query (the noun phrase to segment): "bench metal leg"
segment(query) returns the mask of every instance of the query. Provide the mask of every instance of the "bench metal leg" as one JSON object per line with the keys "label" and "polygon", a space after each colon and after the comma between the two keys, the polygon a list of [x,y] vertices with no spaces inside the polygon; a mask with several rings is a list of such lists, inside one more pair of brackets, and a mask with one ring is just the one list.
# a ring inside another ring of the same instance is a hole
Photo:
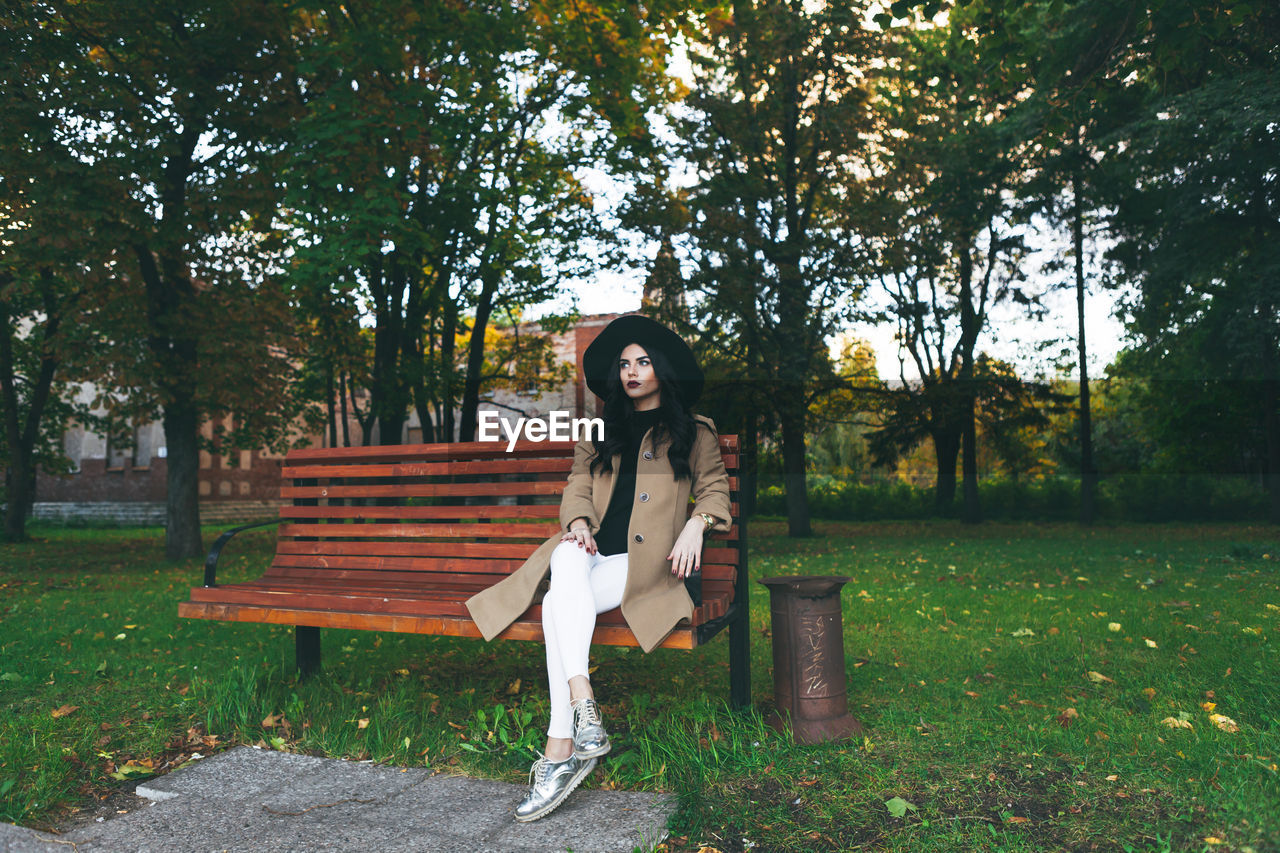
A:
{"label": "bench metal leg", "polygon": [[319,670],[321,661],[320,628],[313,626],[300,626],[295,626],[295,640],[296,662],[300,677],[310,676]]}
{"label": "bench metal leg", "polygon": [[733,709],[738,710],[748,707],[751,701],[748,609],[743,607],[736,618],[729,624],[730,692],[730,704]]}

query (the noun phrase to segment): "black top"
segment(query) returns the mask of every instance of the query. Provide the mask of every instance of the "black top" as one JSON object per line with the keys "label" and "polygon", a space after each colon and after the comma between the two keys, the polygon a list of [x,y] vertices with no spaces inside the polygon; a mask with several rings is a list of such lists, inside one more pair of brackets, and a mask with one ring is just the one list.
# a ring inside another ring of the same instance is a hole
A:
{"label": "black top", "polygon": [[638,458],[642,441],[646,432],[658,423],[660,409],[655,409],[643,411],[633,411],[627,420],[628,442],[621,456],[619,470],[614,472],[615,481],[610,502],[599,529],[594,538],[599,552],[603,557],[628,551],[627,535],[630,517],[634,502]]}

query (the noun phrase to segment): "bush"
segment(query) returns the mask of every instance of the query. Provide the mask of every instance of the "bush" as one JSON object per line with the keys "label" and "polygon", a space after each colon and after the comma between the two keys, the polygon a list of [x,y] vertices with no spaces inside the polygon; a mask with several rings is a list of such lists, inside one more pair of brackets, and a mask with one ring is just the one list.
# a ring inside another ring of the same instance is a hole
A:
{"label": "bush", "polygon": [[[1234,476],[1129,474],[1109,477],[1099,482],[1098,515],[1103,520],[1152,522],[1175,521],[1265,521],[1269,502],[1263,487],[1247,478]],[[820,519],[869,521],[878,520],[912,520],[936,517],[933,487],[920,487],[904,482],[879,482],[866,484],[825,475],[810,475],[807,485],[811,516]],[[1046,477],[1020,480],[1002,479],[980,481],[979,492],[983,518],[998,520],[1070,521],[1079,517],[1080,481],[1073,477]],[[762,485],[757,494],[757,514],[786,516],[786,494],[780,483]]]}

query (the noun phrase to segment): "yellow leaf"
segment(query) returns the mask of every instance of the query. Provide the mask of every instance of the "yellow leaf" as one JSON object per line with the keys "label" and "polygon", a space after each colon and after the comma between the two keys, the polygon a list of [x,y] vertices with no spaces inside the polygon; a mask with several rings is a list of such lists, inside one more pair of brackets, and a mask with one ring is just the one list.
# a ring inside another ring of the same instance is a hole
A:
{"label": "yellow leaf", "polygon": [[1144,638],[1144,641],[1147,647],[1155,649],[1158,648],[1157,642],[1148,638]]}
{"label": "yellow leaf", "polygon": [[1209,719],[1213,722],[1216,727],[1225,732],[1231,733],[1235,733],[1239,731],[1238,726],[1235,721],[1230,718],[1220,714],[1210,714]]}
{"label": "yellow leaf", "polygon": [[1213,836],[1204,836],[1203,841],[1207,844],[1213,846],[1220,845],[1225,843],[1221,838]]}
{"label": "yellow leaf", "polygon": [[1108,630],[1112,632],[1120,632],[1122,629],[1121,623],[1115,622],[1109,622],[1108,625]]}
{"label": "yellow leaf", "polygon": [[409,669],[405,668],[395,670],[395,673],[403,677],[407,677],[409,674]]}
{"label": "yellow leaf", "polygon": [[1119,777],[1117,774],[1112,774],[1105,777],[1106,781],[1117,781]]}
{"label": "yellow leaf", "polygon": [[1161,723],[1171,728],[1179,728],[1192,729],[1193,727],[1192,723],[1188,720],[1179,719],[1174,717],[1167,717],[1161,721]]}
{"label": "yellow leaf", "polygon": [[1202,709],[1207,712],[1212,713],[1216,707],[1216,703],[1208,701],[1201,703]]}
{"label": "yellow leaf", "polygon": [[506,695],[515,695],[519,692],[521,684],[521,679],[517,677],[506,689]]}
{"label": "yellow leaf", "polygon": [[1086,675],[1090,681],[1097,683],[1114,683],[1114,680],[1096,671],[1087,671]]}
{"label": "yellow leaf", "polygon": [[60,718],[69,715],[78,709],[78,706],[64,704],[51,712],[53,718]]}
{"label": "yellow leaf", "polygon": [[370,720],[367,718],[362,718],[357,721],[358,729],[364,729],[368,727]]}
{"label": "yellow leaf", "polygon": [[1153,688],[1149,687],[1142,691],[1143,695],[1149,700],[1153,700],[1155,697],[1157,691]]}

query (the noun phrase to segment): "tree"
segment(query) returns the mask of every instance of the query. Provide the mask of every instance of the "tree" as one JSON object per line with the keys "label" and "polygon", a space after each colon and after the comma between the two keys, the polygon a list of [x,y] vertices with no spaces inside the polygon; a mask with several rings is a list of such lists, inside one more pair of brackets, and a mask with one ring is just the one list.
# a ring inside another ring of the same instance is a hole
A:
{"label": "tree", "polygon": [[277,193],[269,158],[278,148],[294,110],[288,12],[278,4],[217,2],[195,7],[157,7],[139,0],[116,2],[49,2],[25,6],[18,37],[26,43],[23,97],[55,131],[47,168],[70,161],[91,166],[103,187],[110,187],[111,226],[118,239],[113,252],[114,281],[95,306],[95,332],[108,353],[88,376],[102,387],[126,392],[123,400],[138,417],[161,414],[167,449],[166,555],[173,559],[201,555],[197,490],[199,431],[203,418],[226,410],[239,413],[236,434],[246,441],[279,435],[290,413],[278,412],[287,368],[280,334],[288,331],[282,291],[272,286],[270,231]]}
{"label": "tree", "polygon": [[855,174],[870,121],[865,70],[875,52],[861,5],[830,4],[815,8],[795,0],[746,0],[706,13],[690,36],[694,85],[686,103],[692,114],[678,123],[678,154],[694,171],[697,181],[677,198],[688,250],[697,268],[688,283],[701,297],[690,306],[699,327],[707,331],[707,345],[729,358],[741,401],[780,426],[790,536],[806,536],[811,530],[806,488],[806,432],[810,402],[837,387],[825,344],[858,296],[859,238],[846,211],[858,202]]}
{"label": "tree", "polygon": [[[949,512],[956,490],[955,463],[963,448],[963,520],[978,522],[976,399],[980,393],[975,368],[978,341],[986,326],[990,305],[1006,299],[1034,308],[1034,297],[1022,286],[1022,239],[1011,226],[1011,190],[1018,178],[1018,134],[1006,117],[1028,84],[1024,69],[994,61],[976,38],[974,19],[968,7],[953,7],[945,25],[894,28],[894,48],[885,69],[877,105],[884,122],[875,167],[876,204],[865,209],[878,218],[871,227],[882,309],[872,318],[896,322],[903,355],[898,388],[902,398],[895,417],[876,440],[882,450],[905,442],[916,432],[903,419],[916,418],[933,441],[937,464],[936,502],[939,512]],[[904,365],[909,358],[919,380],[908,381]]]}
{"label": "tree", "polygon": [[[472,436],[485,363],[486,331],[495,313],[550,299],[562,278],[585,272],[589,262],[580,247],[609,238],[578,175],[588,165],[626,170],[648,146],[644,111],[667,91],[662,81],[667,3],[652,4],[643,18],[625,3],[542,2],[524,6],[496,3],[424,6],[399,0],[379,0],[326,9],[314,18],[304,51],[306,113],[291,166],[290,206],[299,235],[299,263],[313,268],[306,278],[360,294],[373,313],[374,341],[371,389],[382,442],[398,442],[410,407],[416,408],[426,438],[445,441]],[[455,354],[464,314],[472,316],[461,372]],[[454,410],[460,403],[462,416],[455,430]]]}

